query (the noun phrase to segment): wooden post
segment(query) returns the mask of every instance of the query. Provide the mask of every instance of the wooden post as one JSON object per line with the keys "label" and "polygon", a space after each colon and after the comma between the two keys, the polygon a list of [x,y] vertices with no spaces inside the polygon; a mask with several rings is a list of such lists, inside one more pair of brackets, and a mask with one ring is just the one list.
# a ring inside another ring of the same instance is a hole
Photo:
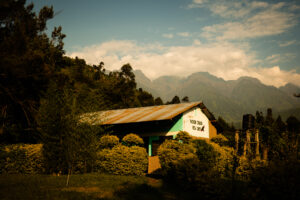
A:
{"label": "wooden post", "polygon": [[255,137],[256,147],[256,159],[260,160],[258,159],[260,159],[259,144],[259,131],[260,130],[256,129]]}
{"label": "wooden post", "polygon": [[[244,138],[243,154],[243,156],[246,157],[247,153],[247,136],[245,140]],[[246,133],[247,135],[247,132]]]}
{"label": "wooden post", "polygon": [[235,153],[237,154],[238,153],[239,143],[239,130],[236,130],[235,135]]}
{"label": "wooden post", "polygon": [[246,130],[246,135],[247,147],[246,145],[247,154],[250,155],[251,151],[251,146],[250,141],[251,143],[250,134],[250,130]]}

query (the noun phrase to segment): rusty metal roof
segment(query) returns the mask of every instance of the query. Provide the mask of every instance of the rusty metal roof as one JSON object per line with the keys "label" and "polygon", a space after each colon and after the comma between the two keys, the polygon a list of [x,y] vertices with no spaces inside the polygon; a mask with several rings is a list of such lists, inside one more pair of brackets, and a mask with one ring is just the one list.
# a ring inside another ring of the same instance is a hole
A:
{"label": "rusty metal roof", "polygon": [[171,119],[188,110],[194,107],[199,106],[207,117],[211,120],[214,119],[213,115],[208,111],[202,102],[191,102],[193,103],[188,103],[174,104],[154,106],[143,107],[123,109],[111,110],[87,113],[80,116],[80,122],[87,123],[94,125],[119,124],[151,121],[166,120]]}

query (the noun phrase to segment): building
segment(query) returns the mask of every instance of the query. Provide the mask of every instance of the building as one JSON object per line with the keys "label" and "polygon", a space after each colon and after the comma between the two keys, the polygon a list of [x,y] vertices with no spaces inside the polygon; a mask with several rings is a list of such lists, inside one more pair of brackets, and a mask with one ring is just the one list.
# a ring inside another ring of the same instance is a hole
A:
{"label": "building", "polygon": [[202,102],[194,102],[190,103],[187,103],[164,105],[144,107],[124,109],[112,110],[87,113],[82,115],[80,121],[84,123],[88,123],[92,125],[98,125],[111,127],[116,135],[121,136],[121,137],[129,133],[134,133],[139,135],[143,138],[148,151],[149,156],[157,155],[156,154],[158,146],[167,138],[175,138],[176,134],[181,131],[185,131],[194,137],[205,138],[209,139],[217,135],[217,131],[214,125],[213,125],[216,121],[213,115],[205,106]]}
{"label": "building", "polygon": [[246,114],[244,115],[243,116],[242,129],[245,131],[250,129],[254,129],[254,127],[255,117],[251,114]]}

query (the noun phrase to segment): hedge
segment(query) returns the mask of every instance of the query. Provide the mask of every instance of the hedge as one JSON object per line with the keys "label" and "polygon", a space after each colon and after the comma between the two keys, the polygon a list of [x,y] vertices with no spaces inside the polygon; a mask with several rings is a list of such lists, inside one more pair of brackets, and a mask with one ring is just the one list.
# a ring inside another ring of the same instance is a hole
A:
{"label": "hedge", "polygon": [[102,149],[98,154],[98,158],[96,162],[97,167],[100,172],[104,172],[113,174],[132,175],[143,175],[146,173],[148,165],[148,156],[145,148],[134,146],[130,147],[122,145],[118,145],[110,149]]}
{"label": "hedge", "polygon": [[42,144],[15,144],[11,145],[1,145],[0,148],[0,173],[19,174],[17,173],[28,174],[39,174],[44,173],[45,169],[44,158],[43,160],[42,149]]}
{"label": "hedge", "polygon": [[135,134],[131,133],[123,137],[122,142],[124,145],[129,146],[143,146],[144,144],[144,142],[142,138]]}
{"label": "hedge", "polygon": [[119,138],[117,136],[111,135],[105,135],[101,137],[99,143],[99,148],[102,149],[107,149],[105,148],[111,149],[119,144]]}

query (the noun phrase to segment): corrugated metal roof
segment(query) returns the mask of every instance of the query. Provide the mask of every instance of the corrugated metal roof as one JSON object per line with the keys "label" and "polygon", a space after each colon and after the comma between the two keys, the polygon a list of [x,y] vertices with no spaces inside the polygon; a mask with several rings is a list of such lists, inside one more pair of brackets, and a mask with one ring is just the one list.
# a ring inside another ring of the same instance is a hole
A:
{"label": "corrugated metal roof", "polygon": [[143,107],[123,109],[111,110],[87,113],[80,116],[80,122],[87,123],[94,125],[119,124],[127,123],[144,122],[151,121],[166,120],[171,119],[188,110],[194,107],[198,106],[202,109],[209,119],[215,118],[212,115],[205,107],[202,102],[194,102],[190,103],[173,104],[156,106]]}

